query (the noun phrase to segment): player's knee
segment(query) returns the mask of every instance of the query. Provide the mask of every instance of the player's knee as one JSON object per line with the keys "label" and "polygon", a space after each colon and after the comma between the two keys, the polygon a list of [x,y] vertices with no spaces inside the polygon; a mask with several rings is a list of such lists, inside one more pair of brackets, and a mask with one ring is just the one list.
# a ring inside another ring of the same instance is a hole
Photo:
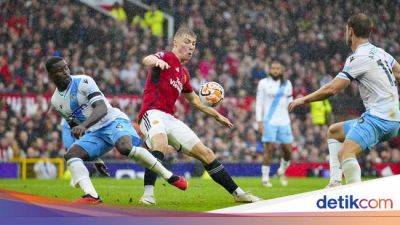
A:
{"label": "player's knee", "polygon": [[214,152],[210,149],[206,147],[205,147],[198,156],[203,163],[208,164],[214,161],[216,157],[215,156]]}
{"label": "player's knee", "polygon": [[340,151],[339,149],[338,155],[339,161],[342,162],[343,162],[344,159],[345,161],[345,156],[346,154],[345,149],[341,149]]}
{"label": "player's knee", "polygon": [[328,139],[332,138],[332,135],[333,137],[336,131],[335,126],[335,124],[331,124],[328,128],[327,133],[327,137]]}
{"label": "player's knee", "polygon": [[131,137],[122,137],[117,141],[116,146],[117,150],[123,155],[127,156],[129,155],[131,151],[133,146],[132,147],[132,142],[130,138]]}
{"label": "player's knee", "polygon": [[267,160],[271,158],[272,152],[271,151],[265,150],[263,154],[265,160],[266,159]]}
{"label": "player's knee", "polygon": [[75,145],[71,147],[65,155],[64,153],[64,159],[67,161],[72,158],[79,158],[83,160],[87,160],[89,157],[87,153],[82,149],[79,147]]}
{"label": "player's knee", "polygon": [[207,163],[210,163],[215,160],[216,157],[215,156],[214,152],[210,149],[207,148],[205,157],[207,161]]}
{"label": "player's knee", "polygon": [[340,162],[342,162],[347,159],[350,158],[355,158],[357,153],[356,150],[356,149],[346,146],[342,146],[344,147],[338,152],[338,157]]}
{"label": "player's knee", "polygon": [[268,154],[273,151],[274,146],[273,143],[267,142],[263,144],[264,148],[264,151],[267,152],[268,152]]}
{"label": "player's knee", "polygon": [[283,150],[283,156],[284,160],[288,161],[289,159],[290,161],[291,157],[292,148],[291,144],[283,144],[282,148]]}
{"label": "player's knee", "polygon": [[68,152],[64,154],[64,158],[66,162],[67,161],[72,158],[73,158],[73,154],[71,154],[68,150]]}
{"label": "player's knee", "polygon": [[341,130],[341,126],[337,123],[335,124],[330,125],[327,131],[327,138],[330,139],[335,139],[339,141],[341,141],[343,138],[341,134],[342,133]]}
{"label": "player's knee", "polygon": [[343,144],[342,148],[339,152],[338,155],[340,162],[342,162],[347,159],[352,158],[356,158],[359,153],[361,153],[362,150],[360,145],[359,144],[352,141],[348,141]]}

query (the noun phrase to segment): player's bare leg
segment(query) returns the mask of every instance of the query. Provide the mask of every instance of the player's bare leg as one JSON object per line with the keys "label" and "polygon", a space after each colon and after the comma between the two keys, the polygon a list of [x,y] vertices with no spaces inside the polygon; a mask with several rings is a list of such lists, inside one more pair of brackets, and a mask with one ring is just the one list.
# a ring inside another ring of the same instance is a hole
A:
{"label": "player's bare leg", "polygon": [[286,176],[285,174],[286,170],[290,164],[292,148],[292,144],[283,144],[281,145],[283,153],[283,157],[281,159],[280,166],[277,173],[280,179],[280,182],[282,186],[286,186],[288,185],[288,181]]}
{"label": "player's bare leg", "polygon": [[64,156],[67,163],[67,167],[70,172],[72,177],[71,180],[71,185],[74,187],[79,187],[83,190],[85,194],[83,195],[81,199],[77,200],[76,203],[93,204],[98,204],[103,203],[96,191],[91,181],[89,176],[89,172],[83,162],[84,160],[88,160],[89,156],[87,152],[82,148],[78,145],[73,145],[69,150]]}
{"label": "player's bare leg", "polygon": [[199,160],[203,163],[204,167],[214,181],[224,187],[229,193],[233,195],[236,202],[243,202],[247,203],[254,202],[262,200],[261,199],[249,193],[245,192],[236,184],[220,162],[216,158],[214,152],[203,144],[204,143],[199,142],[190,150],[190,155]]}
{"label": "player's bare leg", "polygon": [[[154,195],[154,188],[157,177],[157,173],[154,172],[146,167],[145,171],[144,182],[144,195],[140,198],[139,202],[142,204],[152,205],[157,204]],[[162,164],[164,157],[165,153],[171,151],[171,146],[168,145],[168,140],[166,134],[160,133],[153,136],[151,140],[152,148],[151,154]],[[182,178],[184,177],[179,177],[177,181],[176,185],[181,186],[187,186],[187,182]]]}
{"label": "player's bare leg", "polygon": [[354,183],[361,182],[361,169],[356,158],[357,155],[361,152],[361,148],[359,144],[351,140],[347,139],[346,139],[343,144],[342,148],[339,152],[339,158],[341,163],[341,167],[346,180],[346,183]]}
{"label": "player's bare leg", "polygon": [[[159,175],[169,183],[173,185],[182,190],[186,190],[187,186],[186,180],[182,177],[176,176],[170,171],[165,168],[150,152],[145,149],[141,147],[133,146],[132,143],[132,138],[129,136],[122,136],[116,143],[116,147],[119,152],[124,155],[130,158],[135,160],[142,165],[147,169],[151,170],[153,172],[157,175]],[[177,185],[177,181],[183,182],[185,185]]]}
{"label": "player's bare leg", "polygon": [[344,130],[343,128],[344,122],[339,122],[341,123],[336,123],[329,126],[327,133],[327,138],[329,153],[330,176],[330,180],[328,186],[327,184],[326,188],[336,187],[341,185],[342,177],[342,170],[340,166],[339,156],[339,152],[342,147],[345,136]]}
{"label": "player's bare leg", "polygon": [[261,167],[262,177],[262,185],[266,187],[272,187],[272,185],[270,182],[270,166],[272,162],[272,155],[274,148],[274,144],[269,142],[265,142],[263,146],[264,148],[264,152],[263,156],[264,156],[263,162]]}

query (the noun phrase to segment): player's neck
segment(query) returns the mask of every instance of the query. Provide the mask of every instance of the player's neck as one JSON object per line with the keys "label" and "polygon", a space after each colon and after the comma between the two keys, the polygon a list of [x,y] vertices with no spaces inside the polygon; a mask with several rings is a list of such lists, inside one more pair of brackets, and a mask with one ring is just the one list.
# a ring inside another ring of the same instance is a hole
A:
{"label": "player's neck", "polygon": [[59,82],[61,83],[56,84],[58,91],[63,92],[61,91],[65,91],[68,87],[70,83],[72,80],[72,79],[69,75],[68,79],[66,79]]}
{"label": "player's neck", "polygon": [[177,58],[178,59],[181,64],[182,62],[182,60],[179,53],[178,52],[174,47],[171,51]]}
{"label": "player's neck", "polygon": [[272,76],[271,74],[271,78],[275,81],[281,80],[281,77],[279,76]]}
{"label": "player's neck", "polygon": [[365,38],[358,38],[354,40],[352,44],[351,48],[353,52],[361,45],[369,42],[369,40]]}

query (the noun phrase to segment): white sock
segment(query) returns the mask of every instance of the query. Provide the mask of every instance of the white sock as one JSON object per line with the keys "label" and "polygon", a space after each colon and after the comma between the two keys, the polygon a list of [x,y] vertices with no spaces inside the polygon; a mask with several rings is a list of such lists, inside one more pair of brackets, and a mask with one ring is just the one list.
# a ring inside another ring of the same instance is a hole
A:
{"label": "white sock", "polygon": [[144,188],[144,194],[142,195],[147,196],[153,196],[154,194],[154,186],[152,185],[145,185]]}
{"label": "white sock", "polygon": [[240,195],[246,193],[239,187],[231,194],[236,195]]}
{"label": "white sock", "polygon": [[341,182],[342,180],[342,171],[340,167],[340,163],[339,159],[338,154],[343,144],[343,143],[338,141],[334,139],[329,139],[327,140],[328,144],[329,154],[330,176],[330,183],[337,181]]}
{"label": "white sock", "polygon": [[134,146],[131,151],[128,157],[135,160],[142,165],[156,173],[162,177],[163,179],[168,180],[173,174],[162,165],[150,152],[145,149],[141,147],[136,147]]}
{"label": "white sock", "polygon": [[83,162],[82,159],[78,158],[72,158],[67,161],[67,167],[71,174],[72,178],[72,183],[75,187],[79,186],[83,190],[85,194],[89,194],[93,197],[97,199],[98,195],[89,177],[89,172]]}
{"label": "white sock", "polygon": [[280,165],[279,170],[283,172],[284,173],[290,164],[290,161],[291,160],[287,161],[282,158],[280,162]]}
{"label": "white sock", "polygon": [[269,182],[269,176],[270,170],[270,166],[268,166],[262,165],[261,169],[262,175],[262,182]]}
{"label": "white sock", "polygon": [[353,158],[347,158],[349,159],[345,159],[342,163],[342,167],[343,173],[345,177],[346,181],[347,184],[361,182],[361,169],[358,163],[357,159]]}

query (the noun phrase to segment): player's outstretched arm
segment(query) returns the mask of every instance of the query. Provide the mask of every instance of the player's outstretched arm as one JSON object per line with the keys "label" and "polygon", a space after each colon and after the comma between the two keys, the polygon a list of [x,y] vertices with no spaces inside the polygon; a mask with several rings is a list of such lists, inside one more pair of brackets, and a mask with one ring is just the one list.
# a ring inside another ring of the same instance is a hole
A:
{"label": "player's outstretched arm", "polygon": [[333,80],[316,91],[310,94],[300,98],[296,99],[290,103],[288,107],[289,111],[293,111],[293,109],[301,105],[312,102],[324,100],[331,96],[336,94],[345,88],[350,84],[350,80],[344,79],[339,77],[335,77]]}
{"label": "player's outstretched arm", "polygon": [[214,118],[220,123],[223,125],[228,127],[232,129],[233,125],[226,117],[222,116],[219,112],[214,109],[203,104],[200,99],[198,95],[193,91],[190,93],[184,93],[184,96],[189,103],[193,106],[209,116],[213,117]]}
{"label": "player's outstretched arm", "polygon": [[147,67],[158,67],[162,69],[162,70],[171,68],[170,67],[169,64],[164,61],[165,60],[160,59],[154,55],[149,55],[145,57],[144,57],[142,61],[143,64]]}
{"label": "player's outstretched arm", "polygon": [[104,101],[105,100],[98,100],[92,103],[93,110],[91,114],[86,121],[85,121],[79,125],[74,127],[71,129],[71,133],[77,138],[78,138],[83,135],[86,130],[87,129],[98,122],[99,121],[107,114],[107,107]]}

